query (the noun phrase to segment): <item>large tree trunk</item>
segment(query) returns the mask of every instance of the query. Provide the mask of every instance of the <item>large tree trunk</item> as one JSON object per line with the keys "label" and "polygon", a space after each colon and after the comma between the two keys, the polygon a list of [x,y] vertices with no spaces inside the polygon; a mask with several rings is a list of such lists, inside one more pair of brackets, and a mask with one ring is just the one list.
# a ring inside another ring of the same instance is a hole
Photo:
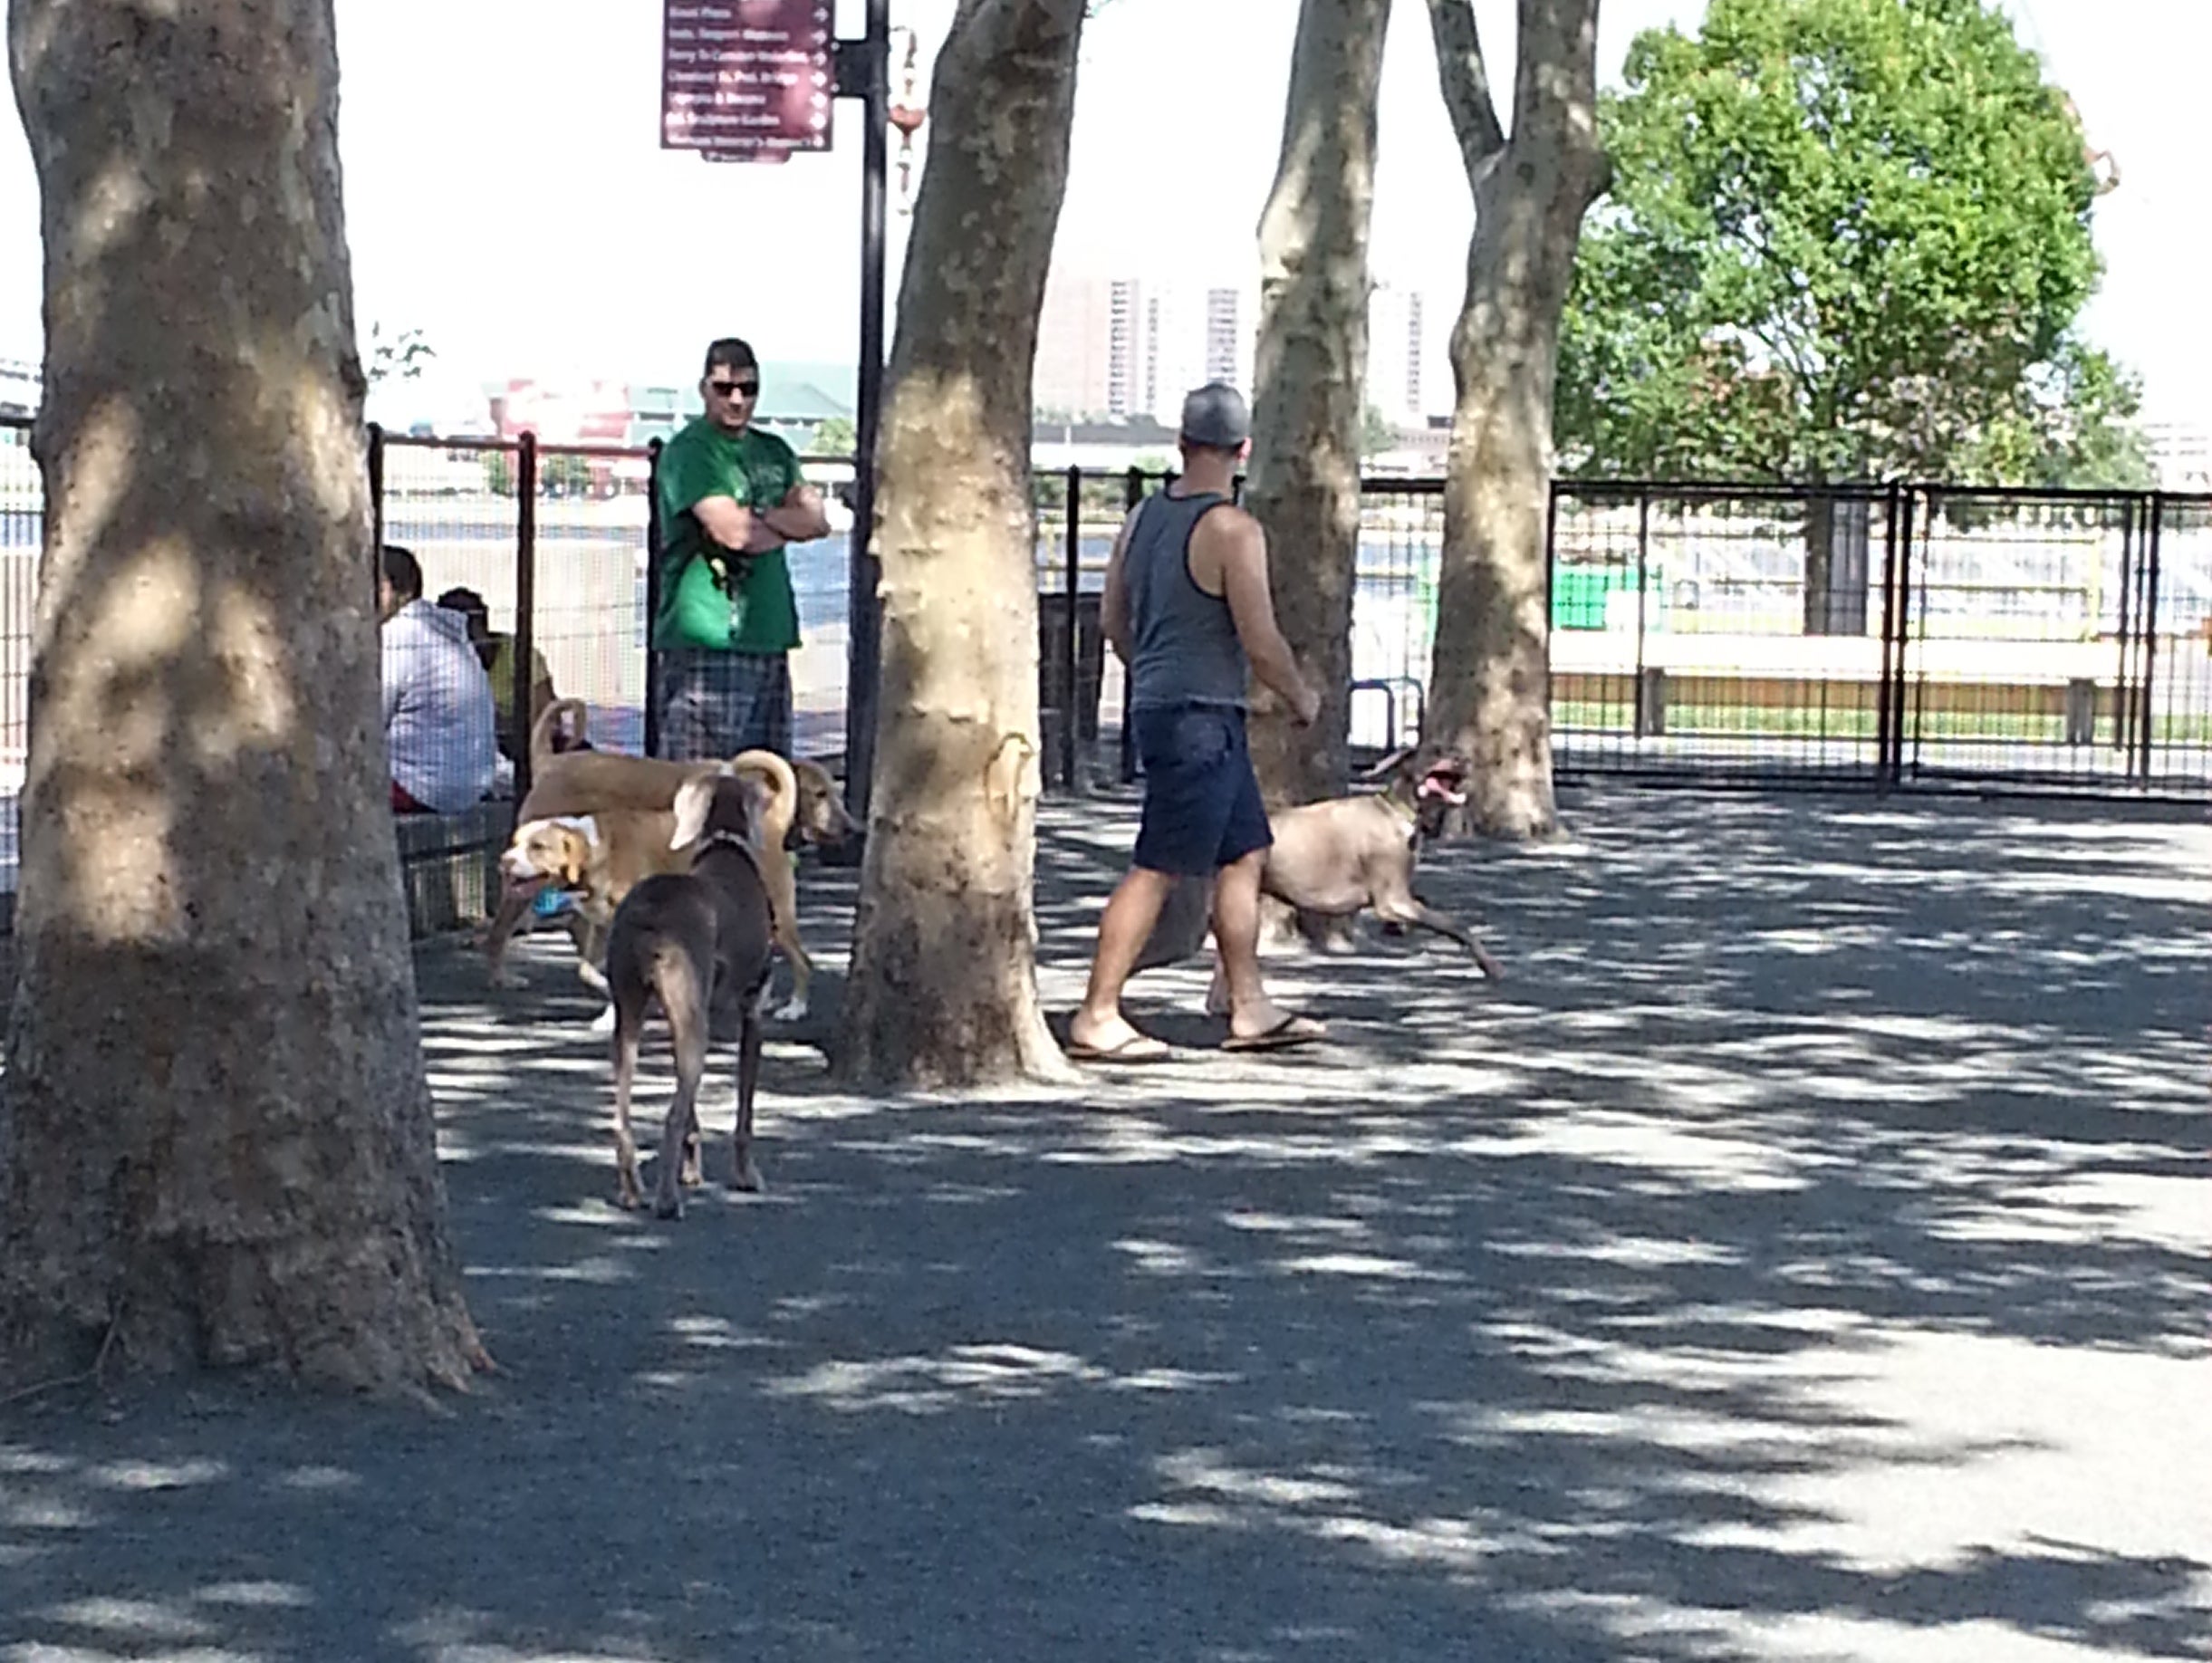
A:
{"label": "large tree trunk", "polygon": [[1547,524],[1553,456],[1553,403],[1560,323],[1584,216],[1608,177],[1596,127],[1596,0],[1520,0],[1513,134],[1504,135],[1493,105],[1469,0],[1428,0],[1442,87],[1476,202],[1466,299],[1450,342],[1457,397],[1448,460],[1434,651],[1424,735],[1428,750],[1459,754],[1471,765],[1465,822],[1494,835],[1544,836],[1555,828],[1549,709]]}
{"label": "large tree trunk", "polygon": [[1303,0],[1276,178],[1258,228],[1263,284],[1254,400],[1254,443],[1244,503],[1267,530],[1277,620],[1322,696],[1321,715],[1311,729],[1300,729],[1268,695],[1255,709],[1252,737],[1255,763],[1271,806],[1339,795],[1347,782],[1352,612],[1360,524],[1361,445],[1368,348],[1369,241],[1376,150],[1377,94],[1390,0]]}
{"label": "large tree trunk", "polygon": [[34,437],[48,504],[34,651],[16,939],[19,968],[0,1103],[0,1357],[19,1378],[79,1363],[101,1348],[147,1368],[262,1365],[317,1381],[399,1391],[460,1382],[482,1358],[447,1234],[377,709],[378,663],[361,408],[336,142],[337,63],[330,0],[207,0],[160,9],[129,0],[14,0],[9,14],[12,72],[43,195],[45,396]]}
{"label": "large tree trunk", "polygon": [[877,539],[882,562],[882,678],[868,835],[837,1070],[849,1081],[929,1087],[1072,1075],[1041,1016],[1034,977],[1034,816],[1041,779],[1036,582],[1029,453],[1033,365],[1039,309],[1065,186],[1082,0],[962,0],[933,72],[934,133],[914,211],[878,453]]}

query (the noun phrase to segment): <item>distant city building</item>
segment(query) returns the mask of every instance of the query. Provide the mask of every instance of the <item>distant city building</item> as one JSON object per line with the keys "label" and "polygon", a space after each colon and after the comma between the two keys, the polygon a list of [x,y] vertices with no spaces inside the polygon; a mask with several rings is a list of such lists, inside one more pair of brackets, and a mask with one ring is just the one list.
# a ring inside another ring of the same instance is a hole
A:
{"label": "distant city building", "polygon": [[[1169,281],[1130,274],[1103,275],[1054,270],[1048,279],[1040,321],[1033,400],[1041,416],[1063,419],[1174,420],[1188,389],[1216,380],[1252,391],[1259,322],[1258,284]],[[1431,416],[1449,414],[1454,398],[1447,344],[1451,318],[1419,290],[1385,282],[1378,284],[1370,302],[1368,402],[1394,424],[1419,428]]]}
{"label": "distant city building", "polygon": [[2144,424],[2143,430],[2160,490],[2187,493],[2212,493],[2212,429],[2177,423],[2156,422]]}
{"label": "distant city building", "polygon": [[43,384],[40,364],[30,360],[0,359],[0,416],[24,418],[35,413],[41,399]]}
{"label": "distant city building", "polygon": [[[666,439],[702,410],[697,384],[659,385],[584,379],[569,380],[519,378],[485,387],[495,435],[510,440],[529,430],[545,444],[640,447],[656,438]],[[771,362],[762,365],[762,388],[755,419],[763,429],[781,435],[803,451],[810,447],[822,428],[834,419],[851,424],[856,416],[851,398],[856,373],[851,366]]]}

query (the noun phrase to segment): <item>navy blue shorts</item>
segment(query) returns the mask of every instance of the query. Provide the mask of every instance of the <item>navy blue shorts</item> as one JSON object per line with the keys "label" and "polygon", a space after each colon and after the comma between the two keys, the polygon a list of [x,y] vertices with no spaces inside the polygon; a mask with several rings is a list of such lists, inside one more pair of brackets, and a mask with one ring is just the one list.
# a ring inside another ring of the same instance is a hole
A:
{"label": "navy blue shorts", "polygon": [[1140,708],[1132,713],[1135,746],[1146,783],[1142,816],[1133,858],[1138,868],[1183,876],[1205,876],[1272,843],[1272,833],[1248,750],[1244,711],[1231,706],[1183,706]]}

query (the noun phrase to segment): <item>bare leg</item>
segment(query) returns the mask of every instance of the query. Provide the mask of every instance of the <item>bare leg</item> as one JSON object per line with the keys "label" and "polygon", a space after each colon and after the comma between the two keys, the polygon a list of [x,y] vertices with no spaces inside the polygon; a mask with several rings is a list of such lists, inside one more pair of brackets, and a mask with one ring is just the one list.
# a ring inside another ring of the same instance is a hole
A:
{"label": "bare leg", "polygon": [[1231,1034],[1246,1040],[1269,1033],[1293,1018],[1267,995],[1262,980],[1257,953],[1261,884],[1269,852],[1262,848],[1220,870],[1216,883],[1213,918],[1219,965],[1217,976],[1226,983]]}
{"label": "bare leg", "polygon": [[1097,946],[1084,1000],[1071,1022],[1070,1037],[1075,1044],[1111,1052],[1144,1040],[1122,1014],[1120,1008],[1121,992],[1159,916],[1163,905],[1178,879],[1174,875],[1133,866],[1117,888],[1101,915]]}

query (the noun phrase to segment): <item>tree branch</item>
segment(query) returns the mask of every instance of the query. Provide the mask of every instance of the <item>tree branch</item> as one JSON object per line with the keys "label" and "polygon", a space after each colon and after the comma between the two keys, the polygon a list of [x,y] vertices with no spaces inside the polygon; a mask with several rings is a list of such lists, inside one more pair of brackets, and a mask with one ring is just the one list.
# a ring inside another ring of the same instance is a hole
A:
{"label": "tree branch", "polygon": [[1497,115],[1471,0],[1428,0],[1441,93],[1456,135],[1470,185],[1479,184],[1505,149],[1506,138]]}

